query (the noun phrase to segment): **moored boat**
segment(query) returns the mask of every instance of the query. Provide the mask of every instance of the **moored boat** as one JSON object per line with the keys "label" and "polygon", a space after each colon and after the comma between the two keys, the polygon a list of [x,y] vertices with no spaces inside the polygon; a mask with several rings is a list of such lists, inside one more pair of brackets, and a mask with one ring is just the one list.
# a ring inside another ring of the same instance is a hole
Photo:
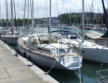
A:
{"label": "moored boat", "polygon": [[80,55],[79,57],[78,50],[75,50],[74,47],[66,44],[61,44],[56,42],[58,41],[54,41],[54,39],[52,43],[46,43],[48,42],[48,38],[45,34],[45,37],[44,35],[40,36],[40,35],[38,36],[34,35],[30,35],[30,36],[19,38],[17,44],[18,42],[18,48],[21,53],[25,56],[33,60],[35,63],[40,65],[43,66],[50,68],[53,67],[55,69],[61,69],[65,70],[63,69],[72,70],[77,70],[81,68],[82,64],[82,58]]}
{"label": "moored boat", "polygon": [[107,61],[108,57],[108,48],[104,46],[98,44],[85,40],[82,42],[82,40],[78,39],[72,39],[74,40],[70,39],[63,39],[62,38],[61,43],[69,44],[74,46],[78,49],[80,45],[81,50],[80,48],[81,52],[81,56],[82,55],[84,59],[94,61],[101,63],[108,63],[108,59]]}

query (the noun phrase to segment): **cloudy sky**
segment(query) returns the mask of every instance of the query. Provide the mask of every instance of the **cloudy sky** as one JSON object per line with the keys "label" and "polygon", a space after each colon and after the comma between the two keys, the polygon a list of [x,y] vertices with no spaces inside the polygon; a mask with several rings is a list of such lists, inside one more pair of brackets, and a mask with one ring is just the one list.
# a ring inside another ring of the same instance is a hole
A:
{"label": "cloudy sky", "polygon": [[[62,13],[64,13],[69,12],[67,13],[74,12],[81,12],[82,6],[82,0],[52,0],[52,16],[56,16]],[[37,18],[44,17],[48,17],[48,16],[49,0],[34,0],[34,17]],[[102,12],[102,7],[101,0],[85,0],[85,11],[91,11],[98,12]],[[24,16],[24,2],[25,0],[14,0],[15,2],[16,10],[17,18],[23,18]],[[0,0],[0,18],[5,18],[6,16],[6,0]],[[11,16],[10,1],[12,0],[7,0],[8,2],[8,11],[9,11],[8,15],[9,17]],[[27,3],[26,8],[26,17],[28,17],[28,1],[29,1],[31,0],[26,0],[27,1],[26,5]],[[108,0],[104,0],[105,2],[106,8],[108,4]]]}

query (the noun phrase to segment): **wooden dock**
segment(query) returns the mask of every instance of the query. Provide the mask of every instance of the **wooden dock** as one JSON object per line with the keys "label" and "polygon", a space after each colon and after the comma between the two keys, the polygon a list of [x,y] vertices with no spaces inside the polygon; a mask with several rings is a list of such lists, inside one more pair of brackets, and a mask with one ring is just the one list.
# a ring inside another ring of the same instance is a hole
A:
{"label": "wooden dock", "polygon": [[[40,69],[32,63],[20,56],[15,56],[16,52],[7,45],[1,41],[0,42],[0,83],[58,83],[57,81],[50,76],[45,74],[45,72]],[[31,67],[30,65],[31,63]]]}

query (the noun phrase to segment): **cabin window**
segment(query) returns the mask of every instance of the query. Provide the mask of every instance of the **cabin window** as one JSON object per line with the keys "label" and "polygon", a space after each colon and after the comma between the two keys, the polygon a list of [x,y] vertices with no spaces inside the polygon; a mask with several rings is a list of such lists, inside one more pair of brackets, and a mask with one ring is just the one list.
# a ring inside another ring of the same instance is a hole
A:
{"label": "cabin window", "polygon": [[61,54],[65,54],[70,53],[70,49],[68,48],[64,49],[56,49],[52,50],[52,54],[54,55]]}
{"label": "cabin window", "polygon": [[59,53],[62,54],[64,54],[65,52],[65,54],[70,52],[70,49],[68,48],[64,49],[59,49]]}
{"label": "cabin window", "polygon": [[82,53],[85,53],[84,49],[83,51],[82,49]]}
{"label": "cabin window", "polygon": [[59,49],[60,54],[61,53],[65,53],[65,49]]}

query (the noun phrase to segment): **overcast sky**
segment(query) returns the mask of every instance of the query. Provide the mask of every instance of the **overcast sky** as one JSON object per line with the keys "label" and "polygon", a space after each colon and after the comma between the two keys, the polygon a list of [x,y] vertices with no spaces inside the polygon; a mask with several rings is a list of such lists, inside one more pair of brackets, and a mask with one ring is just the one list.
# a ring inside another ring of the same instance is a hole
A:
{"label": "overcast sky", "polygon": [[[69,12],[67,13],[74,12],[81,12],[82,8],[82,0],[52,0],[52,16],[58,16],[59,14]],[[48,16],[49,0],[34,0],[34,17],[37,18],[44,17],[48,17]],[[102,5],[101,0],[85,0],[85,11],[91,11],[98,12],[102,12]],[[24,2],[25,0],[15,0],[16,9],[17,17],[18,18],[23,18],[24,16]],[[7,0],[0,0],[0,12],[1,10],[0,14],[0,18],[5,18],[6,16],[6,3],[5,1]],[[10,15],[10,1],[12,0],[8,0],[8,6],[9,14],[8,14],[10,18],[11,13]],[[104,0],[106,5],[106,8],[108,4],[108,0]],[[27,15],[28,13],[27,8],[28,10],[27,4],[26,9],[26,17],[28,17]],[[93,8],[92,6],[93,4]],[[27,1],[29,0],[26,0]]]}

